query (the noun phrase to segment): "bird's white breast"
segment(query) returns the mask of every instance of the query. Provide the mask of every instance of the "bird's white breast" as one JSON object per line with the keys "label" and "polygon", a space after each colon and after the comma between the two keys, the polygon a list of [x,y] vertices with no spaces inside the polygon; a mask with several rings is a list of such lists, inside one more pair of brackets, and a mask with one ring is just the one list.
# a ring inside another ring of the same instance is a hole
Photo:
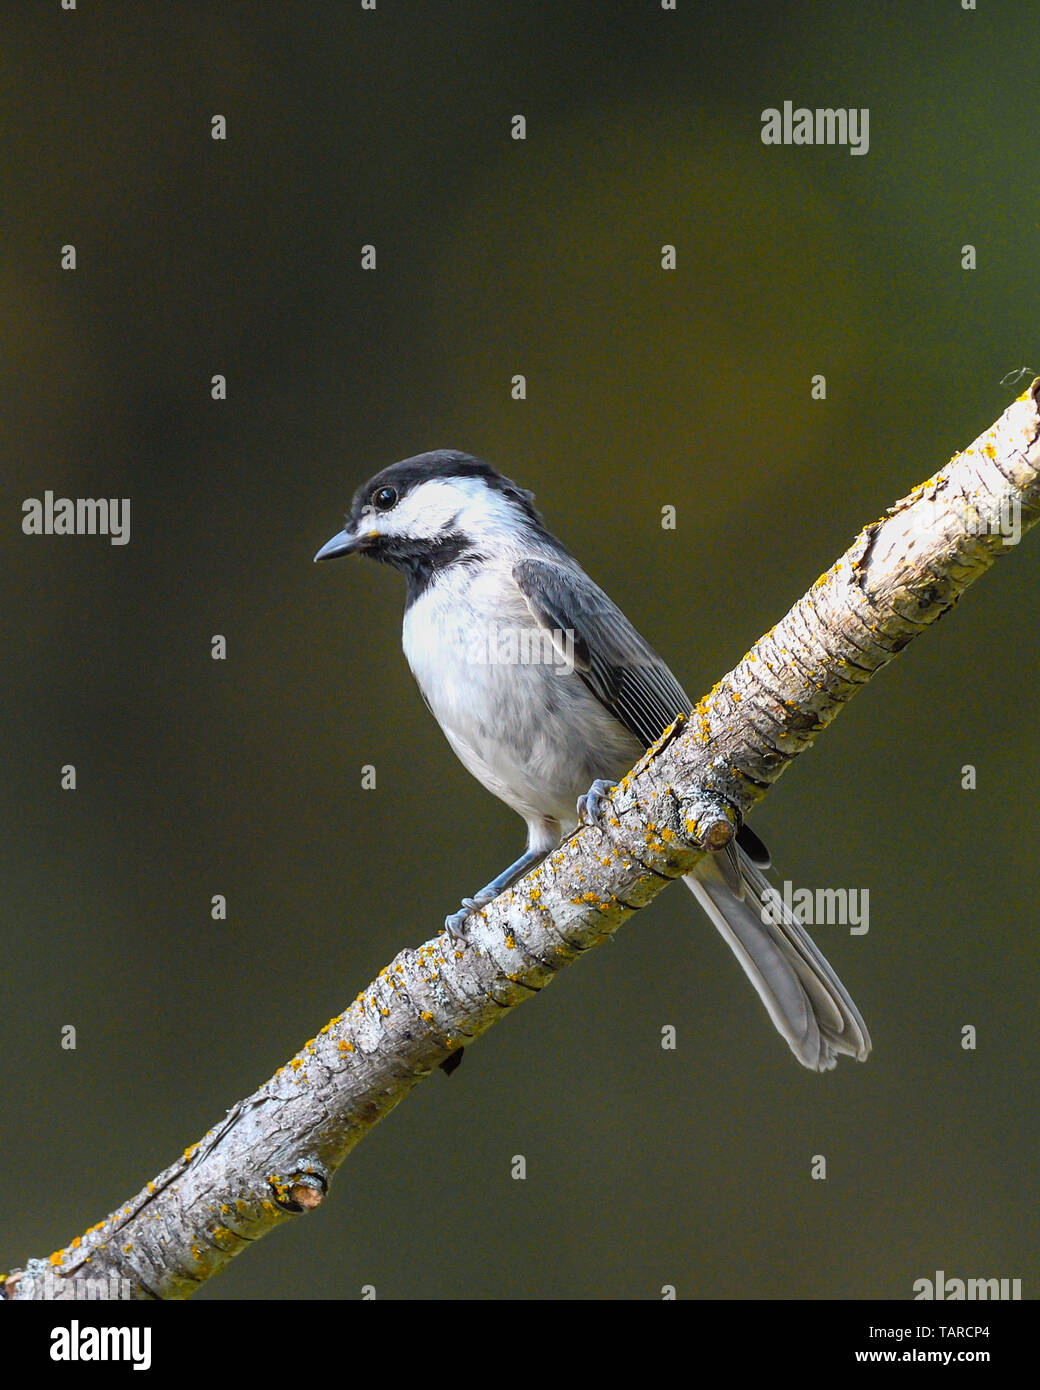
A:
{"label": "bird's white breast", "polygon": [[490,562],[473,566],[457,565],[443,571],[406,610],[403,629],[403,650],[424,696],[459,759],[484,786],[528,820],[549,816],[566,825],[574,823],[574,802],[596,777],[612,777],[625,772],[640,750],[637,741],[603,708],[574,669],[568,669],[565,652],[553,651],[512,578],[510,562]]}

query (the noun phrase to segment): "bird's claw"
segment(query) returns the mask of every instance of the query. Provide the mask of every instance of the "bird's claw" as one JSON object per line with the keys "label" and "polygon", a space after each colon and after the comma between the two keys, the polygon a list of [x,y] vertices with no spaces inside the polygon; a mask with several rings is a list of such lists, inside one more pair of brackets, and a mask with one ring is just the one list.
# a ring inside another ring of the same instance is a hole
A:
{"label": "bird's claw", "polygon": [[579,797],[576,807],[579,823],[594,824],[604,815],[610,792],[614,789],[614,783],[603,779],[597,779],[586,793]]}
{"label": "bird's claw", "polygon": [[463,908],[458,911],[447,916],[444,921],[444,929],[451,938],[458,940],[465,940],[465,924],[470,914],[471,909]]}
{"label": "bird's claw", "polygon": [[466,940],[465,925],[471,914],[486,904],[490,899],[479,894],[475,897],[466,897],[461,900],[461,908],[453,914],[449,914],[445,919],[444,926],[449,935],[458,940]]}

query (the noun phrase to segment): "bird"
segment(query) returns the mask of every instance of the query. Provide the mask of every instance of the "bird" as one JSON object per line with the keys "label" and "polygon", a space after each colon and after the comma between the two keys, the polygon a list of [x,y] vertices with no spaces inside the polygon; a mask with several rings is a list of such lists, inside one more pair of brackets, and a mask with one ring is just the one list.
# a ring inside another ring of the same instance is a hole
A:
{"label": "bird", "polygon": [[[602,816],[612,788],[676,718],[690,714],[692,702],[668,666],[545,524],[531,493],[481,459],[459,450],[438,449],[401,460],[377,472],[355,491],[343,528],[316,552],[315,562],[358,553],[397,569],[407,581],[401,645],[422,696],[461,763],[484,787],[524,819],[528,832],[524,853],[445,919],[445,931],[464,938],[470,916],[534,868],[582,823]],[[872,1043],[859,1010],[808,932],[764,876],[770,856],[746,823],[724,851],[704,855],[683,881],[735,955],[795,1058],[808,1070],[829,1071],[841,1055],[866,1061]]]}

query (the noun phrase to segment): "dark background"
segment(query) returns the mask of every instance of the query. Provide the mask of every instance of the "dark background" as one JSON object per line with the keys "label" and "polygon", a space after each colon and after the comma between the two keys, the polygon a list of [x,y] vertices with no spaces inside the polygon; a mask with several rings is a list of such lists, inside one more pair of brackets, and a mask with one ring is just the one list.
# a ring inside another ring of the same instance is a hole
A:
{"label": "dark background", "polygon": [[[386,963],[519,852],[524,828],[457,765],[416,691],[399,649],[400,580],[364,562],[311,565],[359,482],[393,459],[444,445],[480,453],[536,492],[549,521],[698,696],[708,688],[884,507],[966,445],[1023,388],[999,384],[1010,368],[1037,366],[1036,11],[1030,3],[698,4],[381,0],[374,14],[353,3],[93,3],[65,14],[53,3],[3,5],[1,171],[4,726],[0,1269],[61,1246],[133,1193],[284,1061]],[[324,1208],[238,1260],[199,1297],[409,1297],[655,1297],[666,1282],[688,1297],[907,1298],[919,1276],[1021,1277],[1026,1298],[1037,1293],[1037,764],[1034,726],[1040,550],[1032,536],[872,685],[771,794],[754,821],[793,884],[869,888],[870,934],[815,933],[870,1023],[874,1056],[818,1078],[798,1067],[723,945],[679,888],[482,1040],[450,1082],[438,1072],[354,1151]],[[59,495],[131,497],[133,541],[22,536],[21,502],[49,488]],[[762,146],[761,110],[783,103],[870,108],[870,151]],[[659,270],[663,242],[678,246],[677,272]],[[59,272],[63,243],[76,244],[80,268]],[[214,632],[228,636],[229,660],[209,659]],[[809,1180],[813,1154],[827,1154],[828,1181]],[[77,765],[79,790],[58,789],[65,762]],[[377,766],[378,791],[360,790],[361,764]],[[963,763],[978,766],[978,791],[960,790]],[[209,399],[215,372],[228,375],[228,401]],[[364,242],[379,250],[375,274],[359,269]],[[514,1152],[529,1160],[525,1184],[508,1176]],[[515,112],[529,121],[525,144],[508,138]],[[227,923],[209,918],[216,892],[228,895]],[[659,1048],[664,1023],[678,1027],[678,1051]],[[227,142],[209,139],[216,112],[228,117]],[[809,399],[815,372],[827,375],[827,401]],[[515,372],[528,376],[526,403],[508,393]],[[965,1023],[978,1027],[978,1051],[960,1050]],[[966,242],[978,246],[979,269],[959,267]]]}

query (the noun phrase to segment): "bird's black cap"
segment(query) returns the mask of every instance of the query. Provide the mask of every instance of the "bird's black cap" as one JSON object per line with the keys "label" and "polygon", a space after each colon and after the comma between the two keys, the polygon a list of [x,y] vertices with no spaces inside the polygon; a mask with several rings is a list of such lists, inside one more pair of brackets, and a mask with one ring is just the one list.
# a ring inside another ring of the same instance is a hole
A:
{"label": "bird's black cap", "polygon": [[410,488],[431,479],[442,478],[481,478],[490,487],[508,497],[539,527],[543,521],[534,506],[534,494],[500,474],[492,465],[472,455],[457,450],[439,449],[410,457],[390,465],[373,476],[354,493],[351,509],[351,520],[359,518],[372,496],[379,488],[393,486],[402,497]]}

